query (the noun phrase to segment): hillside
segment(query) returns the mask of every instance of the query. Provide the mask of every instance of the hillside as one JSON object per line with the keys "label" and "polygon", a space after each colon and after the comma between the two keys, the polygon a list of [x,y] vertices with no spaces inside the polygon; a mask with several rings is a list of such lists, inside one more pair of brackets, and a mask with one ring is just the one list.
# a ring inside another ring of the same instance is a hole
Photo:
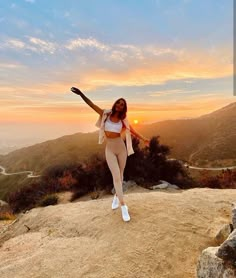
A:
{"label": "hillside", "polygon": [[166,144],[172,147],[172,152],[171,156],[176,157],[176,158],[189,161],[192,165],[203,160],[213,161],[218,160],[224,160],[229,159],[236,160],[236,150],[235,146],[236,138],[236,102],[235,102],[213,112],[194,119],[178,120],[170,120],[157,123],[144,127],[143,126],[143,131],[148,137],[155,133],[160,134],[162,143]]}
{"label": "hillside", "polygon": [[112,195],[108,195],[95,200],[85,201],[80,201],[41,208],[34,208],[27,213],[18,215],[18,221],[9,226],[7,231],[0,233],[0,278],[12,278],[45,277],[56,278],[65,277],[71,278],[78,277],[94,278],[100,277],[109,278],[113,277],[136,278],[156,277],[167,278],[195,278],[195,271],[198,258],[202,250],[210,246],[217,246],[214,240],[216,234],[223,224],[231,223],[231,204],[236,198],[236,191],[232,189],[222,190],[203,188],[197,188],[188,190],[150,191],[140,188],[133,188],[125,193],[126,202],[129,208],[131,222],[122,222],[120,208],[115,211],[111,210]]}
{"label": "hillside", "polygon": [[[236,101],[218,110],[203,116],[192,119],[163,121],[148,125],[137,126],[136,130],[149,138],[156,135],[160,135],[160,142],[171,147],[171,156],[182,160],[186,160],[193,164],[204,161],[227,160],[236,160],[236,150],[235,146],[236,138]],[[14,151],[6,155],[0,156],[0,165],[4,166],[8,172],[27,170],[31,170],[39,172],[51,165],[62,163],[79,162],[85,160],[93,154],[98,153],[104,155],[104,145],[98,145],[98,132],[90,133],[78,133],[64,136],[54,140],[50,140]]]}
{"label": "hillside", "polygon": [[3,165],[6,169],[7,172],[11,172],[27,170],[32,169],[35,173],[42,172],[46,168],[52,165],[63,163],[66,164],[72,162],[81,162],[87,159],[93,153],[101,152],[104,147],[98,144],[98,135],[97,131],[92,133],[79,133],[68,135],[52,140],[50,140],[17,150],[5,155],[0,156],[0,165]]}

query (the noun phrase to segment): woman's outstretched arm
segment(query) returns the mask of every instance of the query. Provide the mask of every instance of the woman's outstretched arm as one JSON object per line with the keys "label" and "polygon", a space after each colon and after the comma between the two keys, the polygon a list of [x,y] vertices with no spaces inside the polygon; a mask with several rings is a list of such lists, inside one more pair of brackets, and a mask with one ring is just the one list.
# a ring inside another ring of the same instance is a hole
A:
{"label": "woman's outstretched arm", "polygon": [[100,115],[104,114],[103,113],[103,109],[102,109],[96,105],[81,92],[78,88],[74,87],[72,87],[71,90],[73,93],[80,95],[83,100],[92,108]]}
{"label": "woman's outstretched arm", "polygon": [[130,131],[132,134],[140,139],[142,139],[144,141],[145,145],[149,145],[150,141],[149,139],[143,136],[136,131],[134,129],[131,125],[129,125]]}

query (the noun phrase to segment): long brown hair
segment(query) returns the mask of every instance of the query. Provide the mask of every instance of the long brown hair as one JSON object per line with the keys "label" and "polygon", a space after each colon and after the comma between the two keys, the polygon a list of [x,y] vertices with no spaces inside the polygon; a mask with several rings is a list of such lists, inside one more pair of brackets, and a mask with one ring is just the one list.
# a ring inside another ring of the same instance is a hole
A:
{"label": "long brown hair", "polygon": [[124,106],[123,111],[120,111],[118,115],[118,117],[122,120],[126,118],[127,108],[127,103],[125,99],[124,98],[120,98],[116,100],[112,107],[112,111],[111,115],[114,115],[116,111],[115,108],[117,102],[121,100],[123,100],[125,105]]}

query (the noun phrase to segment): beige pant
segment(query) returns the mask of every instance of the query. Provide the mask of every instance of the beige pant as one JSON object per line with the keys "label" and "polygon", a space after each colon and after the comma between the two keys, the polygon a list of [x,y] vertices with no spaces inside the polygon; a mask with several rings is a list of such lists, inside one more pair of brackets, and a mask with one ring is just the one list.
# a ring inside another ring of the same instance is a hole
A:
{"label": "beige pant", "polygon": [[105,155],[108,166],[112,174],[115,191],[118,197],[120,202],[124,201],[123,200],[123,189],[122,185],[123,181],[123,175],[126,163],[127,157],[127,150],[124,142],[122,138],[120,137],[116,137],[118,138],[106,138],[107,141],[105,151]]}

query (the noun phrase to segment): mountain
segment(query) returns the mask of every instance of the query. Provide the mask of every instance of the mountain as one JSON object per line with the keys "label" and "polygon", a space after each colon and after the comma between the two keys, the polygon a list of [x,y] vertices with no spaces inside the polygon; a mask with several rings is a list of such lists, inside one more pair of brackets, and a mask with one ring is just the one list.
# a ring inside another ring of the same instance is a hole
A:
{"label": "mountain", "polygon": [[159,134],[161,142],[171,146],[172,150],[172,156],[181,159],[186,160],[194,164],[197,162],[204,161],[226,160],[227,159],[236,160],[236,150],[235,146],[236,138],[236,101],[220,109],[208,114],[193,119],[177,120],[171,120],[159,122],[145,127],[141,130],[148,136],[152,136],[154,134]]}
{"label": "mountain", "polygon": [[[171,146],[171,157],[188,161],[192,164],[220,160],[236,160],[236,150],[235,146],[236,138],[236,101],[226,106],[211,113],[192,119],[188,119],[168,120],[147,125],[142,125],[134,127],[137,131],[150,138],[156,135],[160,135],[160,143]],[[0,165],[4,166],[8,172],[27,170],[31,170],[39,172],[51,165],[59,163],[67,163],[84,161],[93,154],[98,153],[104,155],[104,145],[98,145],[98,132],[90,133],[79,133],[68,135],[20,149],[14,151],[6,155],[0,155]]]}
{"label": "mountain", "polygon": [[217,110],[208,114],[201,116],[198,118],[203,118],[205,119],[210,117],[211,118],[219,119],[220,118],[225,118],[227,119],[231,117],[235,119],[236,115],[236,102],[229,104],[228,105]]}
{"label": "mountain", "polygon": [[66,277],[70,278],[79,277],[131,277],[142,278],[146,277],[185,278],[191,278],[196,277],[196,269],[198,260],[203,250],[211,246],[218,246],[214,238],[221,227],[227,223],[231,223],[231,204],[236,200],[236,193],[234,189],[220,189],[198,188],[186,190],[170,190],[150,191],[139,188],[135,188],[130,191],[126,192],[125,196],[131,218],[130,222],[123,222],[121,215],[121,209],[111,210],[112,196],[108,195],[92,200],[77,200],[71,203],[62,203],[45,207],[37,207],[17,216],[17,220],[7,227],[0,228],[0,278],[18,277]]}
{"label": "mountain", "polygon": [[11,172],[28,170],[30,169],[34,171],[34,174],[41,172],[46,168],[52,165],[62,163],[66,164],[72,162],[80,162],[84,161],[88,158],[94,153],[102,153],[103,146],[98,144],[98,132],[94,132],[92,133],[78,133],[70,135],[63,136],[56,139],[50,140],[27,147],[22,148],[14,151],[6,155],[0,155],[0,165],[6,168],[6,172]]}

